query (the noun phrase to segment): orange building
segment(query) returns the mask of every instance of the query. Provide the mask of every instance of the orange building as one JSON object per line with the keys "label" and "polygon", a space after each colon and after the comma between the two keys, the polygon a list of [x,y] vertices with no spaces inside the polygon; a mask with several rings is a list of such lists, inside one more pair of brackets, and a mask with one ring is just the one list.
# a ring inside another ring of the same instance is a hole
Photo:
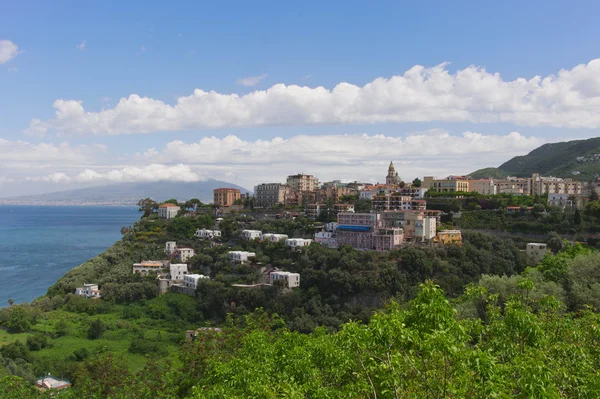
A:
{"label": "orange building", "polygon": [[214,190],[214,198],[213,203],[216,205],[227,207],[231,206],[236,200],[240,199],[241,194],[240,190],[232,188],[219,188]]}

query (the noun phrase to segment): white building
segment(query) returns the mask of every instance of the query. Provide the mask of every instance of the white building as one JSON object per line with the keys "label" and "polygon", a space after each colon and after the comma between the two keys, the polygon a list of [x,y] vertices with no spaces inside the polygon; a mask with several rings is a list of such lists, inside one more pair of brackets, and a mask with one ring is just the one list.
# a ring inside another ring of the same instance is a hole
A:
{"label": "white building", "polygon": [[287,288],[292,288],[300,286],[300,273],[293,273],[285,271],[272,271],[269,276],[270,284],[272,284],[276,281],[284,281]]}
{"label": "white building", "polygon": [[83,287],[76,288],[75,294],[81,296],[83,296],[87,298],[98,298],[102,295],[100,295],[100,291],[97,284],[84,284]]}
{"label": "white building", "polygon": [[531,265],[537,265],[543,258],[547,253],[551,253],[546,243],[528,243],[526,247],[526,251],[527,263]]}
{"label": "white building", "polygon": [[278,242],[284,240],[285,240],[289,237],[287,235],[283,234],[265,233],[267,234],[262,234],[261,238],[263,241],[274,242]]}
{"label": "white building", "polygon": [[184,275],[184,286],[191,289],[196,290],[198,286],[198,282],[204,279],[210,279],[208,278],[210,277],[199,274],[188,274]]}
{"label": "white building", "polygon": [[310,239],[296,238],[292,238],[290,239],[286,239],[286,245],[293,249],[305,247],[309,246],[312,242],[312,240]]}
{"label": "white building", "polygon": [[437,222],[435,217],[425,217],[421,220],[417,220],[415,223],[415,237],[417,237],[424,241],[428,241],[434,238],[436,235]]}
{"label": "white building", "polygon": [[176,249],[176,242],[172,241],[168,241],[170,242],[166,242],[165,247],[165,253],[169,254],[169,255],[173,253]]}
{"label": "white building", "polygon": [[256,239],[260,239],[262,235],[262,232],[258,230],[243,230],[241,233],[241,235],[244,239],[249,240]]}
{"label": "white building", "polygon": [[221,236],[221,231],[217,230],[199,229],[196,230],[195,236],[199,238],[211,239],[216,238],[220,238]]}
{"label": "white building", "polygon": [[141,263],[137,263],[133,264],[133,268],[132,272],[140,274],[145,275],[152,272],[157,274],[167,267],[169,263],[168,261],[142,261]]}
{"label": "white building", "polygon": [[185,248],[176,248],[175,253],[177,258],[182,262],[187,262],[191,257],[195,256],[195,250],[191,248],[183,247]]}
{"label": "white building", "polygon": [[256,254],[252,252],[242,251],[229,251],[228,254],[231,260],[237,262],[241,263],[245,263],[248,262],[249,258],[252,258],[256,256]]}
{"label": "white building", "polygon": [[167,219],[171,219],[178,215],[179,210],[180,212],[180,207],[176,205],[168,203],[169,204],[163,204],[159,206],[158,213],[160,218]]}
{"label": "white building", "polygon": [[169,267],[169,271],[171,279],[172,280],[183,280],[185,275],[188,273],[188,265],[186,264],[171,264]]}

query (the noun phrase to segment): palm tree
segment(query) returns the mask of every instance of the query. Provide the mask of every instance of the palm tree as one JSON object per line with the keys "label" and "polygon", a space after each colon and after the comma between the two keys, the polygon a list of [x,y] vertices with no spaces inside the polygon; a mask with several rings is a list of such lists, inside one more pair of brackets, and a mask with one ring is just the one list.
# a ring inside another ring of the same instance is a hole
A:
{"label": "palm tree", "polygon": [[8,299],[9,306],[13,307],[11,306],[14,304],[14,300],[11,298]]}

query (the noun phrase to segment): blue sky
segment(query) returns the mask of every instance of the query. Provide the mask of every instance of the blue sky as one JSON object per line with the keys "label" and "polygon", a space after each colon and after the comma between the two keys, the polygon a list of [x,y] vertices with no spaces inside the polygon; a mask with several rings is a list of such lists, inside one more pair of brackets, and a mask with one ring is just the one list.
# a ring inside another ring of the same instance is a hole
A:
{"label": "blue sky", "polygon": [[[600,2],[578,1],[576,7],[560,1],[503,2],[499,5],[472,1],[412,3],[394,2],[177,2],[38,2],[5,0],[0,7],[0,38],[5,47],[0,50],[0,196],[59,190],[118,181],[144,181],[155,178],[194,180],[214,177],[250,187],[262,181],[278,181],[300,169],[326,180],[336,178],[381,181],[390,158],[402,165],[401,173],[407,180],[428,173],[439,175],[469,172],[486,165],[497,165],[515,155],[525,153],[545,142],[597,136],[600,123],[592,111],[600,101],[600,67],[591,61],[599,58]],[[379,78],[402,76],[419,64],[425,68],[418,75],[430,83],[413,88],[413,80],[354,91]],[[214,99],[194,101],[181,109],[174,108],[178,98],[190,96],[197,89],[219,93]],[[509,84],[518,79],[528,79],[553,77],[549,83]],[[149,98],[148,102],[131,101],[118,108],[119,101],[133,95]],[[346,82],[354,87],[334,92],[335,87]],[[66,100],[63,108],[53,106],[55,100]],[[285,89],[263,92],[281,83]],[[82,110],[75,109],[76,101],[82,101]],[[489,83],[497,72],[499,83]],[[55,112],[60,108],[64,116],[57,118]],[[297,85],[311,90],[289,89]]]}

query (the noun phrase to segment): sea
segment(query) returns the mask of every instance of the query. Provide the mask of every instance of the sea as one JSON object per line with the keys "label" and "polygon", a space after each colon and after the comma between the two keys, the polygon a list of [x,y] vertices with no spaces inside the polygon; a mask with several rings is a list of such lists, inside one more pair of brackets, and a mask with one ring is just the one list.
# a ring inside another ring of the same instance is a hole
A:
{"label": "sea", "polygon": [[121,237],[120,231],[122,226],[131,226],[140,216],[137,207],[101,206],[0,206],[0,307],[8,306],[8,301],[11,297],[15,303],[29,302],[45,294],[48,288],[68,271],[103,252]]}

